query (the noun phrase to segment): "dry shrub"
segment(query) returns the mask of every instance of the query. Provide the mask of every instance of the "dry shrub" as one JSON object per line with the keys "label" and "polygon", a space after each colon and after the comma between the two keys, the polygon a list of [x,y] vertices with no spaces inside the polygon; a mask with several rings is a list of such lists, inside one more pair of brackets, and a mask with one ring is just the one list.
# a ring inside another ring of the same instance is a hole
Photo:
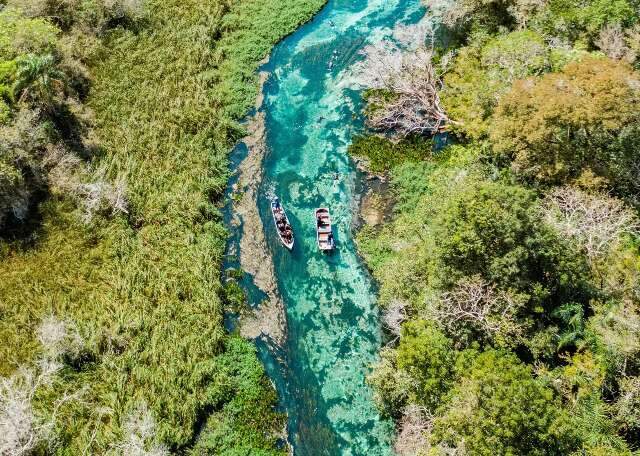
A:
{"label": "dry shrub", "polygon": [[49,438],[53,426],[52,422],[44,420],[37,416],[33,408],[33,400],[36,392],[40,386],[49,382],[51,377],[56,371],[44,371],[37,374],[30,370],[21,370],[8,378],[0,378],[0,454],[5,455],[19,456],[31,453],[36,447]]}
{"label": "dry shrub", "polygon": [[122,441],[114,445],[116,451],[124,456],[164,456],[169,454],[168,449],[163,445],[154,442],[156,434],[156,424],[153,416],[146,403],[143,403],[129,415],[124,426],[124,437]]}
{"label": "dry shrub", "polygon": [[62,367],[60,359],[63,355],[79,351],[84,343],[73,324],[52,316],[44,318],[37,330],[37,337],[43,348],[43,354],[36,362],[33,368],[22,367],[9,378],[0,378],[0,455],[18,456],[30,454],[38,447],[46,444],[51,440],[58,410],[66,403],[79,399],[83,392],[82,390],[71,393],[66,392],[56,399],[51,413],[45,417],[35,411],[33,405],[35,395],[41,387],[50,386]]}
{"label": "dry shrub", "polygon": [[123,177],[119,177],[112,183],[100,178],[90,183],[78,184],[74,190],[74,195],[79,202],[83,211],[82,219],[85,223],[89,223],[98,214],[104,214],[113,216],[121,213],[128,214],[128,203],[126,197],[126,182]]}
{"label": "dry shrub", "polygon": [[570,186],[554,188],[546,197],[543,206],[543,215],[546,222],[563,236],[573,239],[585,250],[587,256],[591,263],[607,254],[620,240],[624,234],[637,234],[640,226],[634,212],[626,206],[622,200],[603,194],[586,192]]}
{"label": "dry shrub", "polygon": [[43,161],[49,169],[48,176],[51,190],[63,196],[71,197],[78,205],[81,210],[81,218],[84,223],[90,223],[96,215],[114,216],[118,214],[128,214],[128,208],[126,179],[121,175],[116,177],[112,182],[108,179],[106,169],[101,167],[94,173],[84,166],[82,160],[61,145],[57,145],[49,148]]}

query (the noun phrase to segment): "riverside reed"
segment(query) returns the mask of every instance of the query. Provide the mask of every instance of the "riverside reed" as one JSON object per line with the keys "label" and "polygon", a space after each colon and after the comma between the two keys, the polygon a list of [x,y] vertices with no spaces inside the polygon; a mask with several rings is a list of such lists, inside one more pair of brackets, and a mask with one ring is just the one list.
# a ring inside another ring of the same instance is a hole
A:
{"label": "riverside reed", "polygon": [[[56,414],[54,431],[40,446],[60,454],[123,452],[132,412],[144,405],[155,419],[156,434],[147,439],[168,449],[197,454],[280,454],[275,436],[284,426],[283,417],[272,410],[277,399],[251,344],[224,332],[222,289],[220,278],[226,234],[219,210],[228,175],[227,152],[243,131],[238,122],[254,102],[257,92],[256,68],[275,43],[304,22],[325,3],[321,0],[244,0],[236,2],[217,0],[148,0],[134,21],[117,15],[103,22],[100,30],[88,32],[86,24],[99,16],[88,1],[75,8],[70,1],[54,2],[59,9],[54,16],[59,38],[87,61],[87,95],[79,97],[92,114],[90,133],[96,146],[91,157],[83,157],[92,173],[126,182],[127,213],[99,215],[83,222],[77,203],[62,192],[47,191],[36,209],[27,243],[20,235],[2,238],[0,276],[0,375],[9,376],[20,366],[29,366],[44,352],[35,335],[42,319],[52,315],[76,325],[83,342],[78,354],[64,357],[61,371],[50,385],[38,389],[34,403],[36,414],[49,420],[58,400],[65,392],[80,391],[77,398],[62,404]],[[52,135],[65,141],[66,130],[59,128]],[[15,2],[22,9],[34,4]]]}

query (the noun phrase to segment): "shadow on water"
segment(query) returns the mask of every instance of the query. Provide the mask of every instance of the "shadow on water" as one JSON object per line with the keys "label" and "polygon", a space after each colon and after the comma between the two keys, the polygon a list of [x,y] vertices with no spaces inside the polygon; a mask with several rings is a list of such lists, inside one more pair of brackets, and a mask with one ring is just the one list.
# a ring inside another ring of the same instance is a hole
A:
{"label": "shadow on water", "polygon": [[[416,23],[424,13],[419,0],[331,0],[322,12],[275,48],[270,61],[263,69],[271,74],[264,87],[267,154],[264,161],[258,206],[275,269],[279,291],[286,306],[288,333],[285,347],[277,348],[265,340],[256,340],[260,357],[279,394],[282,408],[289,416],[289,436],[296,455],[391,455],[392,423],[379,416],[365,378],[376,358],[381,342],[374,287],[366,269],[358,256],[352,235],[355,201],[360,190],[357,173],[347,154],[350,139],[363,128],[361,94],[350,82],[350,67],[361,58],[360,51],[369,43],[389,37],[395,25]],[[296,245],[292,253],[280,247],[273,229],[267,195],[278,195],[285,206],[296,236]],[[321,255],[315,246],[314,209],[321,206],[330,207],[338,249],[333,255]],[[234,227],[230,243],[239,245],[239,231]],[[247,152],[239,146],[231,160],[236,160]],[[258,295],[247,281],[246,288],[253,301]]]}

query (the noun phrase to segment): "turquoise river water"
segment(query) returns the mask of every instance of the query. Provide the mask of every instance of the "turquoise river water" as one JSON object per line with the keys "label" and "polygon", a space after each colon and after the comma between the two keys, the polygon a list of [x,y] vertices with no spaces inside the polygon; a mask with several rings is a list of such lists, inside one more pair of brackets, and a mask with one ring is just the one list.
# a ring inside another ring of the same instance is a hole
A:
{"label": "turquoise river water", "polygon": [[[393,425],[378,414],[365,379],[381,345],[381,335],[374,287],[366,269],[357,254],[352,231],[360,178],[346,152],[350,141],[363,127],[361,93],[349,84],[350,68],[363,56],[359,53],[366,44],[389,37],[396,25],[416,23],[425,14],[418,0],[332,0],[314,19],[278,45],[264,69],[271,74],[264,87],[267,153],[264,162],[264,173],[258,205],[275,268],[279,291],[286,307],[288,330],[287,341],[280,354],[263,341],[257,341],[262,359],[279,392],[282,407],[289,415],[288,431],[295,454],[299,456],[344,455],[391,455]],[[291,254],[280,246],[274,233],[266,195],[278,194],[286,208],[296,234],[296,246]],[[314,207],[330,207],[337,241],[337,251],[329,256],[319,253],[315,244]]]}

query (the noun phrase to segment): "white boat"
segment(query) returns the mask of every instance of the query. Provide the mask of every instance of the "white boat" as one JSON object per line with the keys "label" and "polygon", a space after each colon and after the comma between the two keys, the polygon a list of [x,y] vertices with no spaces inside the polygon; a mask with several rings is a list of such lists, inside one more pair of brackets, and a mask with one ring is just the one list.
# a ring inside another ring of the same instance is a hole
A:
{"label": "white boat", "polygon": [[329,212],[328,208],[319,208],[315,210],[316,221],[317,243],[319,249],[323,252],[330,252],[335,248],[335,244]]}
{"label": "white boat", "polygon": [[275,228],[281,242],[288,250],[292,250],[294,245],[294,234],[288,218],[284,209],[280,203],[279,199],[276,197],[271,200],[271,207]]}

